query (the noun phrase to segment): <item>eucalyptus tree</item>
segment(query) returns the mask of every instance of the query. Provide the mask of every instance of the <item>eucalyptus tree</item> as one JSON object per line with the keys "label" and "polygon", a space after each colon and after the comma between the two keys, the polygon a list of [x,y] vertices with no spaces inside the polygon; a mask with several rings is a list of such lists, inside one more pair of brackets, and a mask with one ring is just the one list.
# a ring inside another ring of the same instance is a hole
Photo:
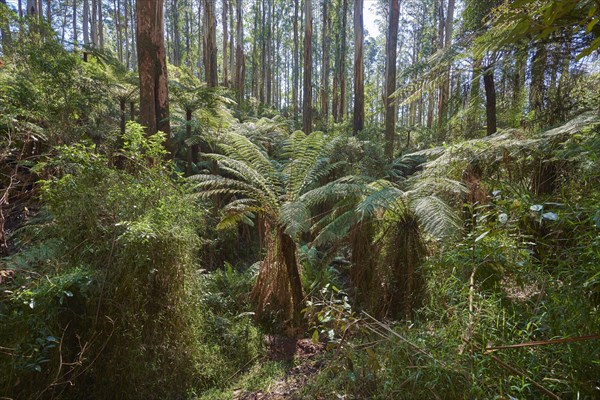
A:
{"label": "eucalyptus tree", "polygon": [[400,0],[389,0],[389,16],[388,31],[386,37],[386,72],[384,94],[385,136],[385,156],[391,161],[393,157],[395,136],[396,111],[395,106],[395,100],[390,97],[396,91],[396,82],[397,48]]}
{"label": "eucalyptus tree", "polygon": [[364,103],[364,56],[363,52],[364,40],[364,29],[363,16],[364,0],[354,0],[354,43],[355,47],[354,52],[354,101],[353,124],[353,132],[355,135],[364,128],[364,120],[365,116]]}
{"label": "eucalyptus tree", "polygon": [[136,1],[137,39],[138,66],[140,86],[140,121],[150,136],[160,130],[169,136],[170,132],[167,76],[166,56],[164,38],[164,21],[163,16],[164,0],[154,1]]}
{"label": "eucalyptus tree", "polygon": [[312,131],[312,63],[312,44],[313,28],[312,5],[312,0],[305,0],[304,53],[303,91],[303,112],[302,123],[303,131],[309,135]]}

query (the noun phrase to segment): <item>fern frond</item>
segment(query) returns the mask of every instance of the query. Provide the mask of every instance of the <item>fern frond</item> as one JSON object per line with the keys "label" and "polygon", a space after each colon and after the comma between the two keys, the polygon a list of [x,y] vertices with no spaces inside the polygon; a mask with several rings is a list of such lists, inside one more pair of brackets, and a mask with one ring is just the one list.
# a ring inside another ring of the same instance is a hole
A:
{"label": "fern frond", "polygon": [[410,206],[418,220],[420,224],[427,233],[438,239],[442,239],[451,236],[460,230],[459,218],[452,208],[447,205],[443,200],[436,196],[427,196],[411,199]]}
{"label": "fern frond", "polygon": [[279,219],[279,223],[285,228],[285,232],[293,238],[297,238],[301,234],[309,230],[311,221],[311,214],[306,204],[299,202],[286,202],[281,208]]}

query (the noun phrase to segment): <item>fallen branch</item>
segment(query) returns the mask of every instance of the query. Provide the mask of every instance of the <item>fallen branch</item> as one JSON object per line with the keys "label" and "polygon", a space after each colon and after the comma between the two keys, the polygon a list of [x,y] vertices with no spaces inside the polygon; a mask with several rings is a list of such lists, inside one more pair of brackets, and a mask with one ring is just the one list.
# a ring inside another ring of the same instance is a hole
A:
{"label": "fallen branch", "polygon": [[600,339],[600,335],[589,335],[585,336],[566,338],[528,342],[517,344],[500,346],[488,347],[484,349],[484,353],[488,354],[498,350],[517,348],[530,347],[566,343],[583,341]]}
{"label": "fallen branch", "polygon": [[[531,382],[534,386],[548,397],[555,400],[562,400],[559,396],[549,390],[529,376],[522,371],[506,363],[496,356],[491,354],[490,356],[498,365],[507,370]],[[470,343],[479,350],[482,349],[474,343]]]}

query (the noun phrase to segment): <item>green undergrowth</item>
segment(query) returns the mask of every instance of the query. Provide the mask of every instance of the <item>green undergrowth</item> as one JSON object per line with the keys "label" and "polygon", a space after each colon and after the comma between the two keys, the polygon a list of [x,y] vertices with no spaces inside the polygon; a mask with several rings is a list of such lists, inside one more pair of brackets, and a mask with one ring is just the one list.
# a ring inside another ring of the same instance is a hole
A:
{"label": "green undergrowth", "polygon": [[248,305],[242,300],[249,290],[253,276],[232,273],[231,269],[213,274],[205,274],[198,263],[202,250],[203,215],[205,207],[191,199],[187,188],[164,159],[163,138],[160,134],[147,138],[139,125],[131,123],[124,138],[124,147],[112,159],[96,150],[94,145],[86,144],[58,147],[52,157],[37,166],[39,175],[49,177],[41,183],[40,198],[43,208],[34,221],[18,233],[20,250],[0,263],[3,279],[0,307],[0,371],[0,395],[12,398],[67,398],[181,399],[193,392],[226,385],[229,377],[263,352],[260,332],[253,324]]}
{"label": "green undergrowth", "polygon": [[[600,394],[600,347],[597,339],[488,351],[484,349],[506,345],[594,335],[600,332],[600,185],[598,125],[594,124],[536,151],[545,153],[546,164],[553,163],[553,168],[513,168],[511,180],[504,176],[506,169],[498,169],[483,178],[479,186],[488,196],[485,202],[465,206],[465,227],[462,236],[454,241],[430,244],[433,251],[421,269],[426,287],[424,303],[409,320],[379,322],[356,310],[346,314],[354,322],[340,351],[330,351],[327,366],[303,391],[302,398],[392,399],[542,398],[545,390],[563,398],[597,398]],[[552,180],[549,191],[532,192],[530,186],[541,180]],[[535,153],[513,162],[520,166],[535,165]],[[330,335],[339,343],[349,322]],[[336,304],[330,303],[329,310],[340,310]]]}
{"label": "green undergrowth", "polygon": [[285,372],[288,367],[286,362],[276,361],[261,361],[251,366],[245,370],[241,370],[234,376],[226,382],[227,386],[224,388],[213,388],[197,396],[190,397],[196,400],[229,400],[239,394],[260,392],[268,392],[272,384],[280,380],[285,376]]}

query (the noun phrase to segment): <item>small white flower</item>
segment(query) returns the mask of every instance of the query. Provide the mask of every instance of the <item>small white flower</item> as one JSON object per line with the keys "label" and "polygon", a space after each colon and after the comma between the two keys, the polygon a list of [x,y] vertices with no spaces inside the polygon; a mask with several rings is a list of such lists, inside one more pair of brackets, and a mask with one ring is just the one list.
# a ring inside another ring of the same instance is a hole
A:
{"label": "small white flower", "polygon": [[503,225],[508,221],[508,215],[505,213],[501,213],[498,217],[498,221]]}

